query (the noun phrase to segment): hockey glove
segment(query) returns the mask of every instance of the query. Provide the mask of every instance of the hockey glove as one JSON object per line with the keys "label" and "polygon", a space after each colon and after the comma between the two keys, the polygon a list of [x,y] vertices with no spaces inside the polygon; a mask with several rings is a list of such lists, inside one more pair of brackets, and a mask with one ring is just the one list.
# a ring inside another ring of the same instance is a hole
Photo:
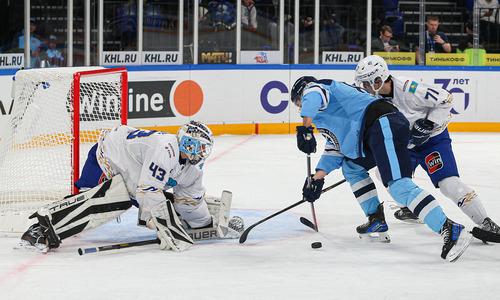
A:
{"label": "hockey glove", "polygon": [[426,119],[418,119],[414,124],[412,129],[411,132],[410,144],[412,144],[415,146],[419,146],[427,142],[434,130],[434,124],[433,122]]}
{"label": "hockey glove", "polygon": [[320,198],[320,197],[324,183],[324,178],[320,179],[314,180],[312,174],[310,177],[306,178],[306,180],[303,187],[303,199],[309,202],[313,202]]}
{"label": "hockey glove", "polygon": [[296,127],[297,131],[297,146],[299,150],[307,154],[313,153],[316,152],[316,145],[317,145],[313,132],[313,127],[311,126],[307,127],[303,126],[298,126]]}

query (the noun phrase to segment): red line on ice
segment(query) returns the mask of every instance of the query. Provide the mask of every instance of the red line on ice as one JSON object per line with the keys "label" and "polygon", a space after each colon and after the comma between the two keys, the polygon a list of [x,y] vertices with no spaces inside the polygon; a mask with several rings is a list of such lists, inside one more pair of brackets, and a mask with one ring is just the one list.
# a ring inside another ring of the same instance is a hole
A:
{"label": "red line on ice", "polygon": [[17,276],[21,274],[27,270],[31,267],[41,262],[47,258],[48,256],[44,254],[39,254],[29,260],[18,265],[8,272],[0,277],[0,285],[2,284],[9,279]]}
{"label": "red line on ice", "polygon": [[254,135],[250,135],[250,136],[234,145],[227,149],[223,151],[217,155],[210,159],[206,162],[207,164],[217,160],[221,158],[223,156],[237,148],[242,145],[246,143],[250,140],[256,136]]}

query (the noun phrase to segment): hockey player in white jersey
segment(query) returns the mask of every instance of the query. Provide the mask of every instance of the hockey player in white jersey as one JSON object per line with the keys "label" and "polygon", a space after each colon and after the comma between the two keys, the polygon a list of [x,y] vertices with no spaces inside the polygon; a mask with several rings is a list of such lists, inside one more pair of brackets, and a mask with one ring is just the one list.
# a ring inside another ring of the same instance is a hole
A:
{"label": "hockey player in white jersey", "polygon": [[[212,133],[208,127],[200,122],[192,121],[180,128],[177,136],[156,131],[138,129],[124,125],[102,132],[98,143],[90,150],[80,178],[75,184],[80,190],[91,189],[40,208],[32,217],[38,218],[38,222],[29,228],[21,238],[25,245],[37,247],[43,251],[49,248],[57,248],[62,240],[78,233],[98,226],[114,218],[135,204],[139,209],[138,224],[156,231],[161,243],[159,248],[181,251],[190,247],[194,240],[212,238],[237,238],[243,229],[243,220],[237,216],[229,221],[229,211],[231,203],[231,193],[225,191],[220,199],[215,197],[205,196],[205,189],[202,184],[203,164],[211,152],[213,141]],[[174,193],[166,192],[172,188]]]}
{"label": "hockey player in white jersey", "polygon": [[[440,189],[441,193],[454,202],[467,216],[484,230],[492,233],[493,239],[500,239],[500,227],[489,218],[477,193],[460,179],[458,170],[451,144],[451,139],[447,130],[447,126],[451,118],[452,96],[449,92],[441,88],[423,83],[411,78],[390,75],[387,65],[383,58],[372,54],[359,62],[356,68],[355,75],[356,83],[375,95],[376,94],[386,98],[391,98],[393,103],[409,121],[411,130],[411,137],[409,145],[414,169],[419,165],[425,170],[436,188]],[[406,221],[411,220],[415,221],[419,218],[407,208],[403,207],[395,213],[395,218]]]}

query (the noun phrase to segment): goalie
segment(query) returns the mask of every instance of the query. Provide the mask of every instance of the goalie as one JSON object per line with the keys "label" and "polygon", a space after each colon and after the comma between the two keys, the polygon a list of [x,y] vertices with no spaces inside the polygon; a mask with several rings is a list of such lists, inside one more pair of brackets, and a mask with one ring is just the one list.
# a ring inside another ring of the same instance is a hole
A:
{"label": "goalie", "polygon": [[142,130],[123,125],[110,130],[102,131],[98,143],[91,148],[82,171],[81,178],[74,184],[80,189],[85,191],[42,207],[30,217],[39,219],[21,237],[22,246],[33,247],[43,252],[59,246],[62,240],[86,230],[94,228],[118,216],[133,205],[139,207],[138,224],[155,230],[160,241],[160,248],[166,250],[182,251],[190,247],[194,240],[217,238],[238,238],[243,229],[243,220],[239,217],[229,218],[232,194],[224,190],[221,198],[205,196],[205,189],[202,184],[203,164],[212,151],[213,139],[211,130],[201,122],[191,121],[179,129],[177,136],[156,131]]}

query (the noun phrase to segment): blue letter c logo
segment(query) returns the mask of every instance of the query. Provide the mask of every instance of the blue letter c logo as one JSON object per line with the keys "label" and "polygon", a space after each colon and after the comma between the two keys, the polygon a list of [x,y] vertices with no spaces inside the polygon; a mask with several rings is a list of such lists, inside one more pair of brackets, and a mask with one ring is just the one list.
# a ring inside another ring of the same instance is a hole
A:
{"label": "blue letter c logo", "polygon": [[262,106],[266,111],[273,114],[277,114],[283,112],[287,108],[288,104],[288,98],[282,101],[276,106],[271,105],[268,100],[268,95],[270,90],[274,89],[278,89],[282,94],[288,93],[288,89],[286,85],[279,81],[271,81],[264,85],[261,91],[260,97]]}

